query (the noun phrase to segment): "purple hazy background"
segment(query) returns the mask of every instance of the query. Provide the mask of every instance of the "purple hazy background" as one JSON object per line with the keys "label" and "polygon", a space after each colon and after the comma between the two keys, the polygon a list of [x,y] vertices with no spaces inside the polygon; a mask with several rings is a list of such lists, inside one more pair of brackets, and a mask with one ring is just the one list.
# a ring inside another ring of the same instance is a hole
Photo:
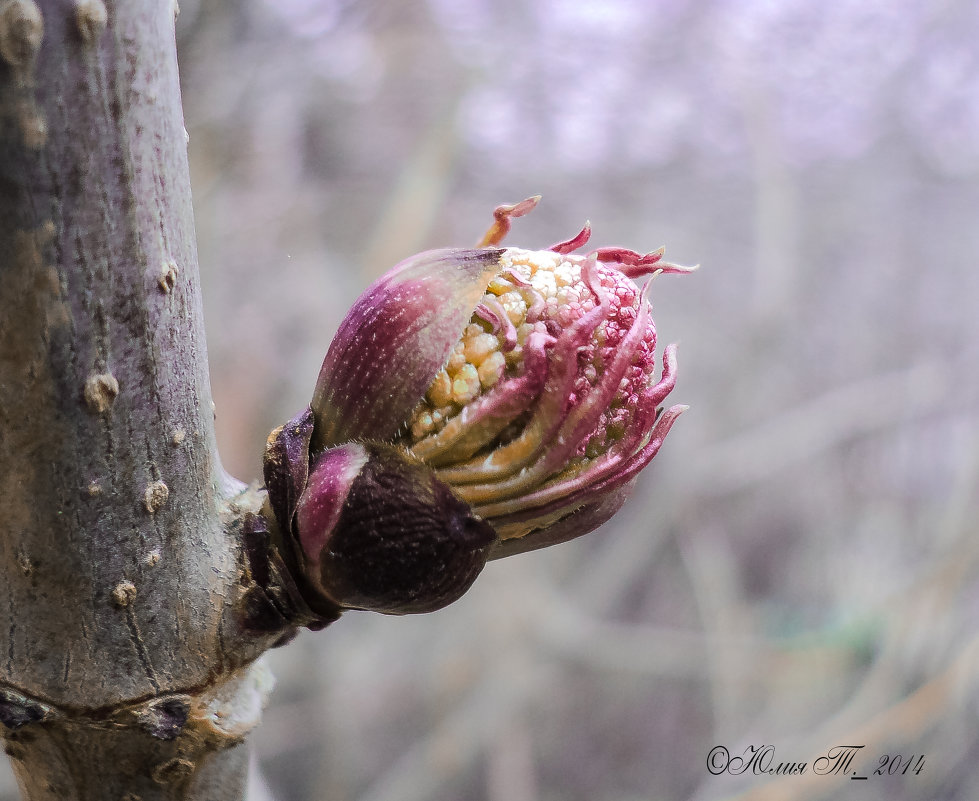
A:
{"label": "purple hazy background", "polygon": [[[571,236],[590,218],[594,243],[648,251],[665,244],[671,261],[703,264],[698,274],[657,278],[651,298],[662,343],[679,342],[679,379],[670,401],[690,404],[624,510],[598,533],[559,548],[491,564],[463,600],[434,615],[393,619],[356,612],[270,656],[279,683],[256,741],[255,801],[611,801],[860,798],[864,801],[969,801],[979,797],[979,492],[979,5],[969,0],[742,0],[330,2],[326,0],[181,1],[178,33],[219,441],[226,467],[245,481],[259,477],[265,435],[308,402],[327,346],[346,309],[371,281],[403,257],[428,247],[472,245],[490,223],[493,206],[542,193],[539,209],[515,223],[508,244],[539,248]],[[856,785],[843,776],[712,776],[706,754],[717,744],[739,753],[749,744],[775,746],[776,761],[809,761],[836,745],[865,745],[853,768],[870,774],[883,754],[926,755],[921,775],[876,776]],[[5,773],[0,798],[14,798]]]}

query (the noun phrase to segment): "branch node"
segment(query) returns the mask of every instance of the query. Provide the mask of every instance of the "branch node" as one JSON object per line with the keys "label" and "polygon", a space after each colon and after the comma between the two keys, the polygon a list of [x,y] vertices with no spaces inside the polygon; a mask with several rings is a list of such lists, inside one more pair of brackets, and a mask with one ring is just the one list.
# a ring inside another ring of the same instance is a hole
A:
{"label": "branch node", "polygon": [[48,719],[53,715],[53,710],[45,704],[38,702],[10,689],[0,687],[0,723],[8,729],[14,731],[27,724],[40,722]]}
{"label": "branch node", "polygon": [[188,695],[175,695],[158,699],[146,705],[137,712],[137,720],[140,726],[154,738],[167,741],[176,739],[183,730],[189,718],[192,698]]}
{"label": "branch node", "polygon": [[161,480],[149,483],[144,492],[144,501],[145,507],[150,514],[154,514],[167,502],[169,495],[169,487]]}
{"label": "branch node", "polygon": [[110,373],[92,374],[85,382],[84,391],[84,398],[90,410],[97,414],[105,414],[111,407],[120,390],[118,380]]}
{"label": "branch node", "polygon": [[96,43],[106,28],[107,20],[107,13],[106,8],[102,0],[77,0],[75,11],[75,21],[80,35],[85,44],[91,46]]}
{"label": "branch node", "polygon": [[137,587],[132,581],[124,580],[115,586],[112,591],[112,599],[114,604],[119,608],[123,608],[128,606],[135,600],[137,593]]}
{"label": "branch node", "polygon": [[35,561],[24,551],[17,552],[17,563],[23,575],[29,578],[34,574],[36,567]]}
{"label": "branch node", "polygon": [[161,274],[158,283],[161,289],[165,293],[170,293],[174,287],[180,270],[174,261],[169,260],[161,266]]}
{"label": "branch node", "polygon": [[22,68],[31,64],[36,57],[43,35],[43,16],[35,0],[10,0],[0,14],[0,56],[13,68]]}

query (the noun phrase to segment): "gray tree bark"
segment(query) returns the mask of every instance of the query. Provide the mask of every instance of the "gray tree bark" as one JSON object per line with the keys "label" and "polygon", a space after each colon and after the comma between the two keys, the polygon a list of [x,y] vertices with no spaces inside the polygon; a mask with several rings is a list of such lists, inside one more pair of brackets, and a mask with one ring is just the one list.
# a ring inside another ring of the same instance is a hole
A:
{"label": "gray tree bark", "polygon": [[257,721],[269,682],[256,658],[289,628],[279,620],[258,629],[243,619],[258,592],[240,545],[242,524],[263,498],[223,473],[215,445],[173,27],[176,8],[172,1],[0,0],[0,733],[27,799],[241,799],[246,772],[246,735]]}

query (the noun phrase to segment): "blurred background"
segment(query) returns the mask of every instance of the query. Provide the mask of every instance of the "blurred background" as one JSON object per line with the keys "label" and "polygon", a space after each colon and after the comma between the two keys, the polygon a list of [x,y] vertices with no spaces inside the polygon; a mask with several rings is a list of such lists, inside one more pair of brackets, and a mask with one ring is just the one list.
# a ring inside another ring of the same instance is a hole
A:
{"label": "blurred background", "polygon": [[[279,683],[257,736],[252,801],[613,801],[854,798],[914,801],[979,798],[979,496],[979,6],[971,0],[567,0],[430,0],[410,4],[393,0],[181,0],[178,34],[219,442],[227,469],[246,481],[259,477],[265,435],[308,402],[325,349],[347,307],[368,283],[403,257],[430,247],[473,245],[489,224],[494,206],[542,193],[539,209],[516,223],[507,243],[534,248],[570,237],[590,218],[594,244],[649,250],[665,244],[671,261],[703,264],[698,274],[658,278],[652,297],[661,342],[679,342],[680,378],[671,400],[690,405],[622,512],[598,532],[562,547],[491,564],[465,598],[437,614],[399,619],[356,613],[269,656]],[[737,755],[763,744],[775,747],[773,763],[808,762],[802,776],[711,775],[707,755],[718,745]],[[813,760],[838,745],[864,745],[851,766],[868,781],[813,774]]]}

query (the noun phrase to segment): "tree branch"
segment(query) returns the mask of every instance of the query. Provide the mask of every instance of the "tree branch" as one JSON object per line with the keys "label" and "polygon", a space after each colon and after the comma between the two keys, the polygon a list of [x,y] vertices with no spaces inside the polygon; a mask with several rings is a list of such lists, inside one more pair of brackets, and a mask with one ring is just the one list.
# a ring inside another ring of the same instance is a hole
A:
{"label": "tree branch", "polygon": [[87,0],[73,4],[9,0],[0,3],[0,513],[0,726],[26,797],[31,799],[158,798],[239,798],[248,766],[241,743],[257,717],[268,685],[260,669],[245,668],[281,631],[250,635],[238,618],[249,576],[234,533],[262,498],[224,474],[216,453],[173,30],[175,7],[168,2],[108,4]]}

